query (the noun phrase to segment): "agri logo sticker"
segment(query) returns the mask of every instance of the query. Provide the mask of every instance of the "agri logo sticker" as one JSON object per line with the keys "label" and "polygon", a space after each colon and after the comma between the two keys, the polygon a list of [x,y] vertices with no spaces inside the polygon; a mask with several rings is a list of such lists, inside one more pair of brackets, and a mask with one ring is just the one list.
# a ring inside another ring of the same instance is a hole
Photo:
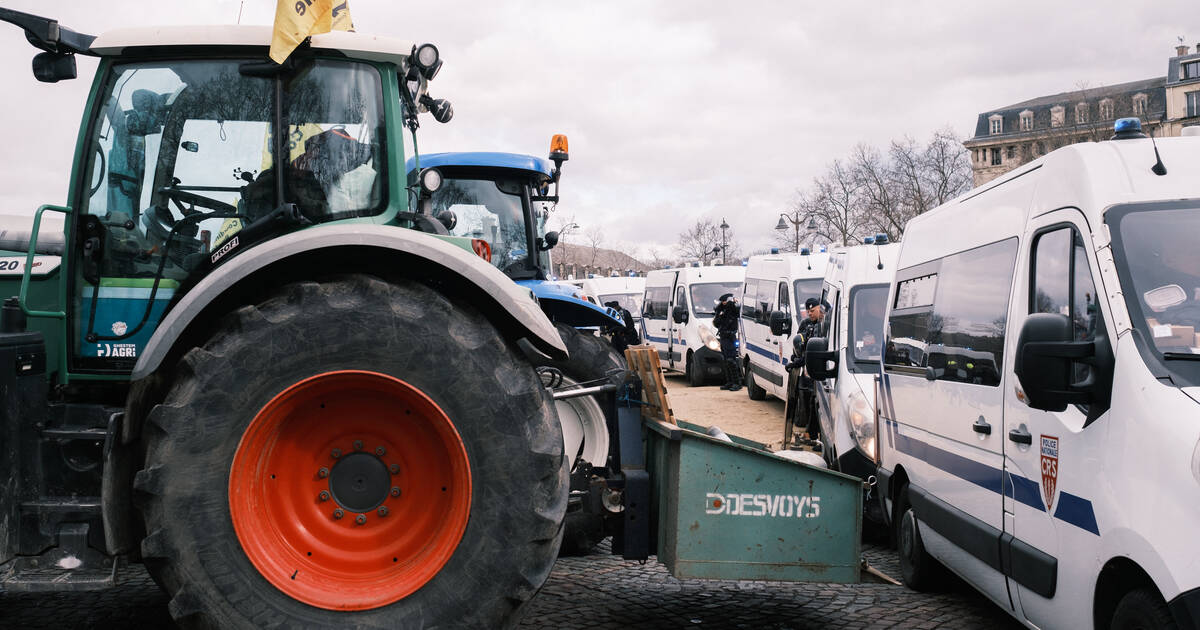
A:
{"label": "agri logo sticker", "polygon": [[1041,467],[1041,478],[1046,507],[1049,513],[1053,501],[1058,473],[1059,447],[1059,439],[1055,437],[1042,435],[1040,439]]}

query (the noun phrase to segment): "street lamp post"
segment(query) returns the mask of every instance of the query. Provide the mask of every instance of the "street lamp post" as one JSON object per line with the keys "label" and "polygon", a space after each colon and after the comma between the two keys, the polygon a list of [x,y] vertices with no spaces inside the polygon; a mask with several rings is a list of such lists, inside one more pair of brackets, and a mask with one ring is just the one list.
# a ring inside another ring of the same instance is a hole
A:
{"label": "street lamp post", "polygon": [[722,222],[719,226],[722,232],[722,243],[721,247],[722,265],[727,264],[726,255],[727,246],[726,241],[726,230],[730,227],[723,217]]}
{"label": "street lamp post", "polygon": [[[794,212],[796,216],[794,219],[791,215],[784,213],[780,213],[780,218],[774,229],[782,231],[788,229],[789,222],[793,226],[795,231],[794,242],[794,252],[800,253],[800,235],[799,237],[800,226],[803,222],[799,211]],[[805,227],[806,233],[811,234],[815,232],[818,227],[816,223],[815,218],[810,216],[807,224]]]}

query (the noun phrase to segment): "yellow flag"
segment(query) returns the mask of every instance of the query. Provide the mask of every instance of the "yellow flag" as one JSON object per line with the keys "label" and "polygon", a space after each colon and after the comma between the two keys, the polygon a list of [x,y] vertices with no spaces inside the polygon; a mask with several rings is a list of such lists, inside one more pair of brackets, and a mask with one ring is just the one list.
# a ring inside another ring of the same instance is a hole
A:
{"label": "yellow flag", "polygon": [[270,58],[281,65],[296,47],[307,37],[336,30],[354,31],[348,6],[348,0],[278,0],[272,41],[270,49]]}

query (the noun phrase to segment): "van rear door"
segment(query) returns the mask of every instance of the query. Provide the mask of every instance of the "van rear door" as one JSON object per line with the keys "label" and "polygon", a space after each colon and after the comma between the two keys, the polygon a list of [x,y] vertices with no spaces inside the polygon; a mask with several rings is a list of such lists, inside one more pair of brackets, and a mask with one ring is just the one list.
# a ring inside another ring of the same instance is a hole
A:
{"label": "van rear door", "polygon": [[661,361],[668,364],[671,360],[669,324],[671,317],[672,294],[678,271],[659,272],[648,275],[643,303],[642,316],[643,338],[657,349]]}

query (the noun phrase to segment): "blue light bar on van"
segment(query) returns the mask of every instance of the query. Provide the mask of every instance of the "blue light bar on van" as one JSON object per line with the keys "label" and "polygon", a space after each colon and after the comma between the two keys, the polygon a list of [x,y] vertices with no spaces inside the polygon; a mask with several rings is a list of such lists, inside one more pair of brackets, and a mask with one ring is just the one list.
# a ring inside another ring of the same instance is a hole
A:
{"label": "blue light bar on van", "polygon": [[876,243],[874,237],[872,237],[868,236],[863,239],[863,243],[868,245]]}
{"label": "blue light bar on van", "polygon": [[800,253],[800,254],[806,256],[810,254],[810,252],[809,248],[801,248]]}
{"label": "blue light bar on van", "polygon": [[774,248],[771,248],[769,253],[773,255],[778,254],[780,249],[776,247],[772,247]]}
{"label": "blue light bar on van", "polygon": [[1114,132],[1141,131],[1141,126],[1140,119],[1135,117],[1127,117],[1116,120],[1114,124]]}
{"label": "blue light bar on van", "polygon": [[875,235],[874,240],[875,244],[882,245],[887,244],[890,240],[886,233],[879,233]]}

